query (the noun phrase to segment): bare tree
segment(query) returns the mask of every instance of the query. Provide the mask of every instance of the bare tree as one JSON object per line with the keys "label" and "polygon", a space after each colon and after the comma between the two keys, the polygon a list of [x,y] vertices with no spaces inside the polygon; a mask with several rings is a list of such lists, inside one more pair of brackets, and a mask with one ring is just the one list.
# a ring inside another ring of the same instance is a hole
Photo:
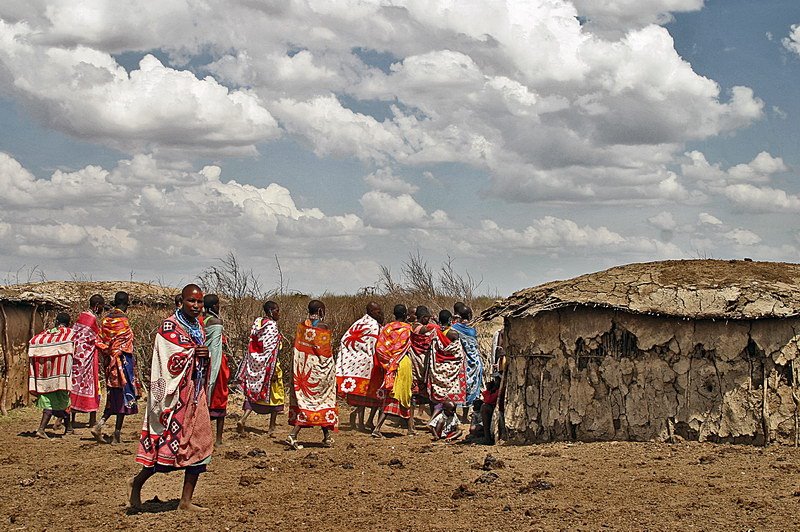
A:
{"label": "bare tree", "polygon": [[379,288],[386,294],[394,294],[401,291],[401,287],[394,279],[392,275],[391,268],[381,264],[379,278],[377,283]]}
{"label": "bare tree", "polygon": [[277,254],[275,254],[276,269],[278,274],[279,282],[278,288],[276,292],[278,295],[283,296],[288,290],[289,285],[288,283],[288,279],[284,279],[284,274]]}
{"label": "bare tree", "polygon": [[43,270],[38,265],[34,265],[26,268],[24,264],[12,274],[11,270],[7,272],[3,281],[3,284],[9,285],[30,283],[35,279],[41,282],[45,282],[48,280]]}
{"label": "bare tree", "polygon": [[455,298],[469,303],[479,297],[477,292],[483,282],[483,278],[475,279],[467,270],[462,274],[456,270],[454,263],[455,259],[449,256],[443,263],[436,276],[418,250],[414,253],[410,253],[408,258],[402,265],[402,283],[395,281],[389,266],[380,265],[380,274],[377,284],[377,290],[386,295],[410,295],[430,301],[439,298]]}
{"label": "bare tree", "polygon": [[449,255],[444,263],[443,263],[439,273],[439,282],[441,294],[453,297],[469,303],[475,298],[477,290],[483,284],[483,277],[479,280],[474,279],[467,270],[463,275],[457,272],[454,266],[454,259]]}
{"label": "bare tree", "polygon": [[223,295],[231,299],[241,299],[247,297],[261,298],[262,292],[261,283],[251,269],[244,270],[233,253],[229,252],[227,256],[219,259],[219,265],[206,268],[199,276],[200,283],[206,292]]}
{"label": "bare tree", "polygon": [[415,253],[410,253],[407,261],[403,263],[402,270],[407,290],[428,298],[434,298],[437,293],[432,271],[425,260],[421,256],[418,249]]}
{"label": "bare tree", "polygon": [[226,331],[230,340],[230,344],[233,349],[243,352],[247,345],[252,317],[258,315],[261,302],[264,298],[260,281],[251,269],[244,269],[240,264],[233,253],[229,252],[225,258],[219,259],[219,264],[206,268],[198,277],[199,283],[206,293],[215,293],[223,299],[223,311]]}

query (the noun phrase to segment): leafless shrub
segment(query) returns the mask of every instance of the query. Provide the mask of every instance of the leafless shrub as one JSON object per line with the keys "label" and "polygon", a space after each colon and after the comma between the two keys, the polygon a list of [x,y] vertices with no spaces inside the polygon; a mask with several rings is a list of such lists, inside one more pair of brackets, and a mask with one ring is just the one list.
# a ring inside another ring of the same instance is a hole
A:
{"label": "leafless shrub", "polygon": [[264,296],[260,282],[251,269],[244,269],[233,253],[229,253],[226,257],[219,260],[219,264],[206,268],[198,277],[199,283],[205,292],[217,294],[223,301],[222,312],[224,316],[226,333],[234,353],[241,353],[246,349],[249,338],[249,333],[254,317],[259,315]]}
{"label": "leafless shrub", "polygon": [[398,282],[392,276],[389,266],[381,265],[379,279],[377,284],[378,290],[386,296],[392,296],[396,298],[411,299],[419,301],[423,304],[435,306],[446,300],[463,301],[472,306],[476,300],[485,296],[479,296],[478,291],[483,282],[483,278],[477,280],[468,272],[461,273],[456,270],[453,258],[448,256],[442,265],[434,281],[434,272],[418,251],[410,254],[408,258],[402,265],[402,282]]}
{"label": "leafless shrub", "polygon": [[70,280],[74,282],[91,282],[94,280],[91,274],[89,274],[82,272],[72,272],[68,275],[70,275]]}
{"label": "leafless shrub", "polygon": [[401,291],[401,285],[394,280],[390,267],[384,265],[380,265],[379,279],[377,285],[385,294],[395,294]]}
{"label": "leafless shrub", "polygon": [[407,290],[410,292],[426,298],[434,298],[437,294],[437,292],[432,271],[425,260],[421,256],[418,249],[415,253],[410,253],[408,260],[403,263],[402,270]]}
{"label": "leafless shrub", "polygon": [[288,278],[284,280],[284,274],[277,254],[275,254],[276,269],[278,276],[279,283],[277,288],[276,293],[281,296],[288,292],[289,285],[288,282]]}
{"label": "leafless shrub", "polygon": [[219,259],[219,265],[207,267],[198,277],[200,284],[206,292],[219,294],[237,300],[249,297],[259,298],[262,293],[261,283],[251,269],[243,269],[233,253],[229,252],[227,256]]}
{"label": "leafless shrub", "polygon": [[23,265],[14,272],[7,271],[3,280],[2,284],[6,285],[23,284],[30,283],[34,281],[45,282],[47,278],[43,270],[37,265],[29,266]]}
{"label": "leafless shrub", "polygon": [[476,280],[467,271],[463,275],[458,273],[454,267],[454,259],[449,255],[444,263],[443,263],[439,273],[439,290],[441,294],[445,294],[465,302],[470,302],[475,299],[476,292],[483,282],[483,278]]}

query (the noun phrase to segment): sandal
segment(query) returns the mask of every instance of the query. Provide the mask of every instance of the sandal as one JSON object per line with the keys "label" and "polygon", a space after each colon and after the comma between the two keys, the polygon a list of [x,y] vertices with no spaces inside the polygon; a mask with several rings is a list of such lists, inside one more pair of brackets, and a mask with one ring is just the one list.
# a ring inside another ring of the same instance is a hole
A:
{"label": "sandal", "polygon": [[290,434],[285,441],[285,442],[291,449],[295,450],[299,450],[303,449],[303,446],[296,441]]}
{"label": "sandal", "polygon": [[330,436],[325,436],[322,442],[322,445],[327,448],[332,448],[334,443],[334,439]]}

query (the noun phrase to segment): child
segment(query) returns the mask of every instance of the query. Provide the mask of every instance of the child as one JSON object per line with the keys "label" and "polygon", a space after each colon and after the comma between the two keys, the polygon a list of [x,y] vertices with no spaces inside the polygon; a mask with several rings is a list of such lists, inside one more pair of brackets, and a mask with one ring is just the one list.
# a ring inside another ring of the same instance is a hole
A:
{"label": "child", "polygon": [[484,437],[484,431],[483,420],[481,414],[483,403],[481,399],[476,399],[472,405],[472,410],[470,418],[470,426],[468,440],[477,440]]}
{"label": "child", "polygon": [[491,427],[491,422],[495,407],[498,400],[500,385],[500,378],[497,374],[488,384],[486,390],[482,392],[483,404],[480,409],[480,413],[483,427],[484,443],[488,445],[494,444],[494,440]]}
{"label": "child", "polygon": [[29,392],[37,397],[36,406],[43,410],[40,424],[35,433],[38,438],[49,439],[45,431],[51,417],[61,418],[66,434],[73,434],[69,415],[70,409],[70,393],[72,386],[71,371],[74,352],[74,333],[70,328],[70,317],[67,313],[61,312],[56,316],[55,327],[37,334],[30,340],[28,348],[29,364]]}
{"label": "child", "polygon": [[446,402],[442,404],[442,410],[435,414],[427,426],[433,437],[433,441],[443,439],[447,442],[452,442],[459,438],[462,434],[458,418],[456,414],[456,406],[451,402]]}

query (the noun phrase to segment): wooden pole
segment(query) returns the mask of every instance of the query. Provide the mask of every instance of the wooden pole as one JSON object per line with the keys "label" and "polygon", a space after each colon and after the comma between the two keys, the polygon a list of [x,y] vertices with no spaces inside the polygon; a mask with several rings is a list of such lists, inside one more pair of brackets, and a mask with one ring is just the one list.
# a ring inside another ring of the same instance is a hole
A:
{"label": "wooden pole", "polygon": [[764,436],[764,446],[766,447],[769,442],[769,418],[768,395],[768,367],[767,363],[768,359],[764,356],[762,364],[763,371],[762,382],[762,421]]}
{"label": "wooden pole", "polygon": [[791,359],[792,379],[792,398],[795,406],[794,413],[794,423],[795,439],[794,446],[796,447],[800,446],[800,414],[799,410],[800,402],[800,397],[798,394],[798,373],[796,363],[796,359]]}
{"label": "wooden pole", "polygon": [[4,305],[0,304],[0,314],[2,314],[3,324],[3,354],[5,369],[2,382],[2,390],[0,390],[0,413],[4,416],[8,415],[7,401],[9,378],[9,373],[11,365],[11,347],[8,334],[8,320]]}

